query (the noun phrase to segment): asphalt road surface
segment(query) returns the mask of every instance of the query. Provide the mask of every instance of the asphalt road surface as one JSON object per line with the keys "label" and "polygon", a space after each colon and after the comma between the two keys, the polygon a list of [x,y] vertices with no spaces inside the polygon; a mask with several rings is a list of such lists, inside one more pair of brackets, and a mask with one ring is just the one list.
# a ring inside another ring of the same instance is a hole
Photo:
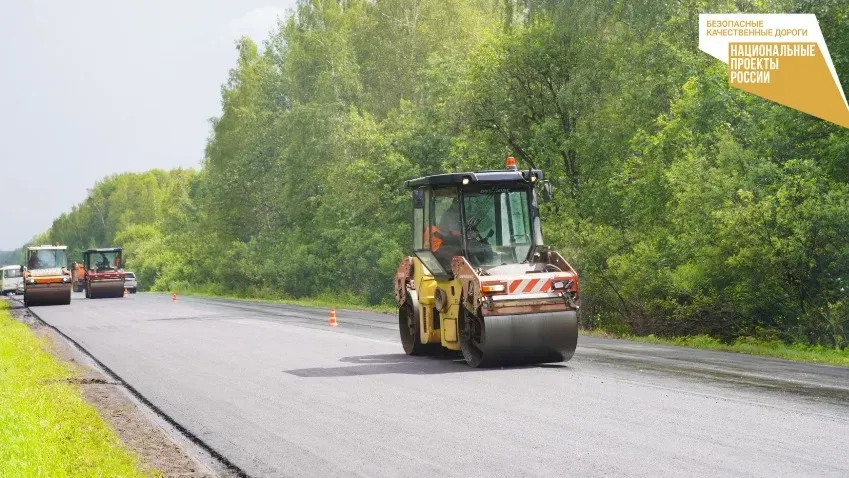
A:
{"label": "asphalt road surface", "polygon": [[395,316],[337,310],[339,327],[328,327],[328,310],[224,300],[179,297],[175,304],[169,295],[139,294],[120,299],[86,300],[76,294],[70,306],[33,307],[35,313],[79,343],[164,412],[251,476],[465,476],[469,477],[564,476],[849,476],[849,369],[802,364],[731,354],[581,337],[574,358],[565,364],[486,370],[471,369],[458,358],[407,358],[400,347]]}

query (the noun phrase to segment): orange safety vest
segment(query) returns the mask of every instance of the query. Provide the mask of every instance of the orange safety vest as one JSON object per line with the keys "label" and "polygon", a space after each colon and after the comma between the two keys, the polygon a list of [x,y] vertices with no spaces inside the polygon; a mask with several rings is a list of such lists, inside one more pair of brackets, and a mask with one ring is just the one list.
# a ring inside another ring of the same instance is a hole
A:
{"label": "orange safety vest", "polygon": [[[425,249],[430,247],[433,252],[437,252],[443,243],[444,241],[432,234],[435,233],[441,233],[440,229],[435,225],[431,227],[430,231],[425,230],[423,234],[423,242]],[[449,233],[456,238],[460,235],[459,231],[454,230]],[[433,243],[431,247],[430,238],[433,235]]]}
{"label": "orange safety vest", "polygon": [[425,248],[430,248],[434,252],[438,251],[441,246],[443,242],[440,238],[433,236],[433,244],[431,247],[430,237],[435,233],[441,232],[437,226],[431,226],[430,230],[425,230],[423,234],[423,242]]}

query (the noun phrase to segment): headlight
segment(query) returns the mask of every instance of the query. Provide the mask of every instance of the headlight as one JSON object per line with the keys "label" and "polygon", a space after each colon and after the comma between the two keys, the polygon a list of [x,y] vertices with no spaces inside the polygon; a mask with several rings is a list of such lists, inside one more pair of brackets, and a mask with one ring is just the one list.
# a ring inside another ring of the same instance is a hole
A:
{"label": "headlight", "polygon": [[502,283],[492,283],[488,284],[482,284],[480,287],[481,292],[484,294],[498,293],[502,293],[506,291],[506,284]]}
{"label": "headlight", "polygon": [[70,278],[66,276],[64,276],[62,281],[63,283],[67,283],[70,282]]}
{"label": "headlight", "polygon": [[35,279],[33,278],[27,278],[27,284],[35,284]]}

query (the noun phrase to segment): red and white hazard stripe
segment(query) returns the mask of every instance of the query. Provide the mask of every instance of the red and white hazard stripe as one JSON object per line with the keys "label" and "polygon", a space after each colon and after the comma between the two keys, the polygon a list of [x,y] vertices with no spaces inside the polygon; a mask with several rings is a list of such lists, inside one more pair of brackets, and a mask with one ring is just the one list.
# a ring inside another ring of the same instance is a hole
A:
{"label": "red and white hazard stripe", "polygon": [[548,292],[551,288],[552,278],[548,277],[549,278],[537,278],[513,280],[508,283],[507,292],[511,294],[522,294],[531,293]]}

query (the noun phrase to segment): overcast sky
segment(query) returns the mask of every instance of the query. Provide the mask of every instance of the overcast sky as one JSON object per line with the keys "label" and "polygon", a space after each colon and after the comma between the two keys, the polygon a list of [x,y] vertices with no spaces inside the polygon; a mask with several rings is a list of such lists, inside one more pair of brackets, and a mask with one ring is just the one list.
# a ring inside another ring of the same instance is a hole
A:
{"label": "overcast sky", "polygon": [[[260,43],[296,0],[29,0],[3,2],[0,24],[0,173],[3,191],[0,202],[0,250],[14,249],[48,228],[54,218],[82,201],[97,180],[112,173],[145,171],[154,168],[199,167],[210,128],[208,119],[220,113],[220,88],[236,58],[235,38],[246,33]],[[26,170],[37,166],[37,184]]]}

